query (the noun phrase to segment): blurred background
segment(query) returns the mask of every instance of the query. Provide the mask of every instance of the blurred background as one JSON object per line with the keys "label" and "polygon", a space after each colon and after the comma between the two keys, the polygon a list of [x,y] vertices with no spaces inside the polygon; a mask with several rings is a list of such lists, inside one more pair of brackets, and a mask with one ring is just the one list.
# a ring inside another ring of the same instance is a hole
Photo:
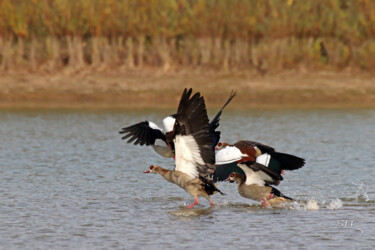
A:
{"label": "blurred background", "polygon": [[[285,0],[207,0],[47,0],[0,0],[0,74],[4,77],[0,82],[0,95],[4,102],[47,100],[48,94],[41,96],[41,85],[49,91],[63,91],[54,85],[63,85],[82,96],[77,99],[93,102],[88,96],[94,93],[116,90],[114,95],[135,90],[127,86],[135,84],[138,89],[144,77],[149,77],[142,86],[146,86],[143,90],[150,90],[147,83],[156,89],[156,93],[161,89],[174,92],[169,86],[174,85],[178,91],[185,85],[203,84],[221,81],[223,75],[231,80],[223,81],[223,85],[232,85],[239,89],[252,86],[248,79],[259,79],[259,86],[291,85],[294,90],[296,82],[307,78],[306,86],[319,85],[318,91],[334,84],[333,89],[343,88],[336,84],[345,81],[351,92],[361,88],[363,93],[356,93],[352,96],[370,94],[371,98],[365,103],[372,106],[375,94],[372,72],[375,67],[375,2],[371,0],[311,0],[307,1]],[[114,98],[98,96],[95,101],[123,105],[123,94]],[[62,74],[69,77],[52,79],[48,75]],[[166,84],[171,74],[177,77],[175,82]],[[329,78],[335,78],[321,87],[321,80]],[[353,77],[359,79],[356,84],[348,81]],[[100,74],[92,79],[86,79],[91,74]],[[201,82],[197,81],[202,75],[208,78]],[[28,91],[34,93],[35,97],[28,97]],[[181,83],[188,76],[193,80]],[[137,99],[142,98],[139,93],[134,93]],[[25,92],[21,98],[16,94],[21,92]],[[285,82],[278,81],[280,74]],[[6,95],[15,92],[12,98]],[[151,99],[151,94],[143,101]],[[252,100],[242,100],[246,104]],[[107,83],[98,83],[98,79]],[[288,102],[284,100],[275,104]],[[214,78],[221,75],[219,80]]]}

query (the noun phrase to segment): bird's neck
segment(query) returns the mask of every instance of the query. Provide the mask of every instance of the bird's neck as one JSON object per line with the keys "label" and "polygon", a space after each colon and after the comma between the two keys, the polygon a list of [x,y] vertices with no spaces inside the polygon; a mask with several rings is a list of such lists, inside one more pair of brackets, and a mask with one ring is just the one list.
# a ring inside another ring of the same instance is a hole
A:
{"label": "bird's neck", "polygon": [[238,186],[242,186],[240,185],[244,184],[245,180],[245,177],[241,175],[236,177],[236,181],[238,184]]}
{"label": "bird's neck", "polygon": [[172,171],[171,171],[167,169],[161,168],[163,167],[158,167],[158,169],[157,173],[158,173],[164,177],[167,181],[172,182],[173,182],[172,179]]}

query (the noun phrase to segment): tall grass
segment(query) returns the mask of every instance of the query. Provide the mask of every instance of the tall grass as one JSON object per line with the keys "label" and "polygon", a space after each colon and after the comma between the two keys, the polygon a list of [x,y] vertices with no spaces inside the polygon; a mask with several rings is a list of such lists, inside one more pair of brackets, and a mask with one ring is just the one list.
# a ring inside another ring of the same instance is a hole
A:
{"label": "tall grass", "polygon": [[369,0],[126,0],[0,0],[0,71],[26,70],[51,72],[62,69],[75,72],[83,69],[104,70],[113,69],[130,70],[134,68],[155,67],[165,71],[184,68],[226,70],[252,70],[263,74],[269,71],[276,71],[295,68],[320,69],[338,69],[348,67],[370,70],[375,68],[375,1]]}

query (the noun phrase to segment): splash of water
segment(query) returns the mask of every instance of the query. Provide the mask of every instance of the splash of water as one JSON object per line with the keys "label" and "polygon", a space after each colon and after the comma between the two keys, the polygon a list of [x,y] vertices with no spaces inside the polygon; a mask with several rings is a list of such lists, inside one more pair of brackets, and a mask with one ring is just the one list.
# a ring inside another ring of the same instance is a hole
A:
{"label": "splash of water", "polygon": [[316,201],[314,197],[311,198],[311,199],[307,201],[307,203],[305,207],[306,210],[319,210],[319,205],[317,201]]}
{"label": "splash of water", "polygon": [[338,209],[342,207],[343,205],[342,201],[338,198],[337,198],[333,200],[327,205],[327,209]]}
{"label": "splash of water", "polygon": [[355,197],[354,197],[356,201],[365,201],[367,202],[371,200],[369,199],[368,195],[364,189],[364,183],[362,182],[358,184],[353,183],[357,188],[356,192]]}
{"label": "splash of water", "polygon": [[289,207],[290,209],[303,210],[319,210],[320,207],[318,203],[314,197],[313,197],[306,201],[295,201],[293,202],[291,207]]}

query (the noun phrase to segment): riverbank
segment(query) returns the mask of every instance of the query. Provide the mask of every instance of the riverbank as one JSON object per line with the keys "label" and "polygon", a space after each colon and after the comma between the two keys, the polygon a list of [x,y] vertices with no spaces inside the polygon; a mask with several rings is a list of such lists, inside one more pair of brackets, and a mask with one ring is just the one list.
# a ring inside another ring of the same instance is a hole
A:
{"label": "riverbank", "polygon": [[220,107],[228,97],[231,90],[236,90],[239,94],[231,104],[231,108],[352,108],[360,108],[375,107],[375,75],[362,73],[340,72],[316,72],[312,73],[288,72],[271,75],[261,76],[260,75],[203,73],[193,72],[163,73],[141,70],[143,71],[100,73],[94,73],[90,71],[77,73],[42,74],[38,73],[26,74],[7,73],[0,76],[0,108],[126,108],[130,109],[143,108],[175,108],[177,104],[183,88],[190,87],[204,94],[208,107]]}

